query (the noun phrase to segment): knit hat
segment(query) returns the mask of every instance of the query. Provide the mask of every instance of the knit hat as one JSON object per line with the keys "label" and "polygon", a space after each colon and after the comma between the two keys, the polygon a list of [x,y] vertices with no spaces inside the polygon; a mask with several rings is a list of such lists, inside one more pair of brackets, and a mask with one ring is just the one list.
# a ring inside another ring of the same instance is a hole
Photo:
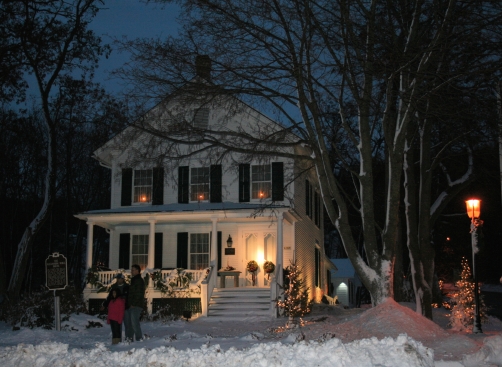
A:
{"label": "knit hat", "polygon": [[118,279],[124,279],[124,277],[122,273],[119,273],[115,275],[115,278]]}

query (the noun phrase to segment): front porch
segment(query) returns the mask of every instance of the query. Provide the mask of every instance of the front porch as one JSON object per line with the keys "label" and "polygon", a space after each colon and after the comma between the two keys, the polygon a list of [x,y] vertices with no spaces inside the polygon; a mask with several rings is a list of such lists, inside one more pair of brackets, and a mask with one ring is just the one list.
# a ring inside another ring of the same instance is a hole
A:
{"label": "front porch", "polygon": [[[261,291],[261,298],[266,298],[269,305],[265,313],[272,317],[277,317],[277,311],[273,305],[278,293],[277,284],[273,275],[270,280],[270,287],[234,287],[227,285],[225,289],[217,288],[218,280],[217,272],[211,267],[201,270],[175,269],[155,269],[151,271],[146,270],[141,273],[146,285],[145,296],[148,314],[154,313],[167,304],[175,315],[181,315],[183,311],[191,311],[202,316],[209,316],[209,306],[214,303],[212,295],[218,293],[221,298],[221,291],[237,291],[244,297],[247,293],[252,294],[257,290]],[[101,305],[108,295],[109,289],[115,282],[115,276],[119,273],[123,274],[128,283],[130,279],[130,270],[119,269],[102,271],[97,270],[88,274],[88,280],[93,279],[86,286],[83,293],[90,313],[98,313]]]}

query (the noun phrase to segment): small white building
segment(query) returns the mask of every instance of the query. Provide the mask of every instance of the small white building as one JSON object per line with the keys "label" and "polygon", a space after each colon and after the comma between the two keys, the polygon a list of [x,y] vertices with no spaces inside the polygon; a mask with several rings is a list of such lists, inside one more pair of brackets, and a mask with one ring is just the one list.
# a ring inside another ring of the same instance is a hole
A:
{"label": "small white building", "polygon": [[358,288],[362,286],[361,282],[355,271],[354,267],[348,258],[344,259],[331,259],[331,262],[335,265],[338,270],[336,272],[332,271],[331,274],[331,281],[333,288],[333,296],[337,296],[340,303],[345,306],[353,307],[356,303],[356,296]]}

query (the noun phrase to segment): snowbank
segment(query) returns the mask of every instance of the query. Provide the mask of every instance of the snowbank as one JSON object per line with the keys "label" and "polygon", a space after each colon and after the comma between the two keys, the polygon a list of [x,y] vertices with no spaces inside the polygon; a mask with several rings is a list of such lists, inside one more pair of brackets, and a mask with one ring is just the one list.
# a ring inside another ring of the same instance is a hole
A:
{"label": "snowbank", "polygon": [[101,342],[92,350],[75,349],[69,350],[67,344],[57,343],[43,343],[39,345],[19,345],[15,347],[8,347],[0,349],[0,364],[4,367],[22,367],[26,366],[49,367],[73,366],[77,367],[94,366],[120,366],[129,367],[141,365],[156,366],[172,366],[257,367],[280,366],[301,367],[326,365],[334,367],[375,366],[403,367],[434,366],[433,351],[404,334],[395,339],[387,338],[380,340],[376,338],[359,340],[346,344],[335,338],[322,342],[301,342],[290,345],[279,343],[262,343],[243,350],[232,348],[226,351],[222,350],[219,345],[203,346],[198,349],[177,350],[171,347],[161,347],[150,350],[145,348],[115,353]]}

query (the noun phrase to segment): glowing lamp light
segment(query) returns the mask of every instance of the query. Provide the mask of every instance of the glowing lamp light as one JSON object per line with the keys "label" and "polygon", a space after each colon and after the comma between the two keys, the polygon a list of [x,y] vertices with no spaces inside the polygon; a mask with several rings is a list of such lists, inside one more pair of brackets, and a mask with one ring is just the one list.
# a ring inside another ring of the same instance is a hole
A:
{"label": "glowing lamp light", "polygon": [[261,197],[265,196],[264,195],[263,192],[260,192],[259,195]]}
{"label": "glowing lamp light", "polygon": [[199,195],[199,199],[202,200],[203,200],[204,196],[203,195]]}
{"label": "glowing lamp light", "polygon": [[468,217],[472,219],[479,218],[480,214],[480,206],[481,200],[475,199],[471,199],[466,201],[465,200]]}
{"label": "glowing lamp light", "polygon": [[141,199],[141,201],[146,202],[146,196],[142,196]]}

